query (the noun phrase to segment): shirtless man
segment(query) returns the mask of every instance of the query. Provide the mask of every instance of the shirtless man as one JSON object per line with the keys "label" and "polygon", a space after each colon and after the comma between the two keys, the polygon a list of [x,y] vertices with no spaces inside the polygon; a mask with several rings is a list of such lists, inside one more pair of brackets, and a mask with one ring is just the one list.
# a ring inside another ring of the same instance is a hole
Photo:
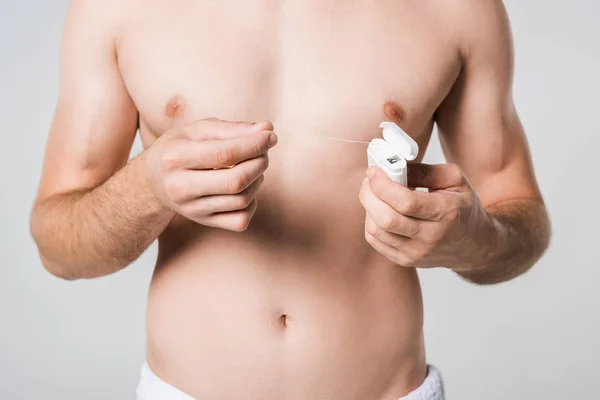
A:
{"label": "shirtless man", "polygon": [[[64,34],[60,96],[49,138],[38,197],[32,212],[31,226],[44,266],[58,277],[71,280],[101,277],[125,268],[159,237],[159,254],[149,293],[147,317],[147,360],[139,390],[140,399],[257,399],[266,400],[345,399],[442,398],[443,389],[435,368],[427,366],[422,333],[423,311],[417,268],[444,267],[477,284],[492,284],[512,279],[529,269],[542,254],[549,240],[549,222],[532,168],[528,146],[512,100],[513,51],[506,13],[500,0],[261,1],[155,0],[72,0]],[[425,149],[436,123],[449,164],[435,166],[413,163],[409,170],[409,187],[428,187],[429,192],[415,191],[392,182],[379,168],[367,169],[366,146],[325,140],[329,136],[364,141],[381,136],[380,121],[395,121]],[[128,162],[127,158],[138,127],[146,150]]]}

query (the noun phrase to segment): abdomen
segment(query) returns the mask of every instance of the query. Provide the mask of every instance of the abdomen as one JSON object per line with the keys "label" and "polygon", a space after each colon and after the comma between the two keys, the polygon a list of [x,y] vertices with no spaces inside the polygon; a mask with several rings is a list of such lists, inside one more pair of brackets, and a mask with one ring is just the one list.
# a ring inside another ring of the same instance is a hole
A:
{"label": "abdomen", "polygon": [[163,235],[158,263],[151,287],[148,304],[148,357],[151,368],[166,381],[198,398],[322,399],[331,398],[358,399],[375,398],[394,385],[415,385],[401,380],[417,379],[413,373],[424,368],[422,341],[422,308],[420,288],[416,271],[393,265],[364,242],[364,216],[351,215],[359,209],[347,204],[344,212],[327,207],[314,209],[308,194],[288,207],[259,200],[259,210],[248,231],[241,234],[201,227],[186,221],[173,227]]}

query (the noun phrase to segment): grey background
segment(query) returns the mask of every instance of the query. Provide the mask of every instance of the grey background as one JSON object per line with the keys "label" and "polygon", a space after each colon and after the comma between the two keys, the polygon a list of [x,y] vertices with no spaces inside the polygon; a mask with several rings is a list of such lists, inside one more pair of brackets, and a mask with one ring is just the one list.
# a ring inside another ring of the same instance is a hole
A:
{"label": "grey background", "polygon": [[[593,0],[556,1],[506,0],[514,31],[517,61],[515,97],[532,147],[536,170],[553,219],[554,235],[552,246],[538,266],[520,279],[495,287],[472,287],[444,270],[422,273],[426,318],[426,336],[429,359],[444,371],[449,399],[598,399],[597,386],[600,356],[600,300],[596,289],[600,278],[597,246],[599,237],[597,156],[600,143],[600,78],[600,3]],[[63,0],[0,1],[0,288],[0,399],[132,399],[144,353],[144,322],[145,298],[156,250],[153,246],[137,263],[118,274],[94,281],[67,283],[52,277],[43,270],[28,232],[28,215],[40,174],[44,145],[57,94],[59,39],[67,3]],[[436,139],[426,155],[429,163],[443,160]]]}

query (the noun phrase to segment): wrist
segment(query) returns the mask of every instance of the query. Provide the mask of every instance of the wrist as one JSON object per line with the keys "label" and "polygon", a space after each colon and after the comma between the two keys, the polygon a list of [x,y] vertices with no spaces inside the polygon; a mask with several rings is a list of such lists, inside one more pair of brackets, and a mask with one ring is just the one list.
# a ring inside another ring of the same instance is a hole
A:
{"label": "wrist", "polygon": [[478,255],[470,259],[479,261],[472,264],[470,269],[455,271],[467,280],[479,284],[491,284],[500,283],[516,277],[525,272],[534,265],[548,245],[550,234],[549,220],[543,204],[539,200],[525,199],[515,199],[506,201],[487,208],[485,221],[479,229],[476,241],[476,246],[483,251],[473,252]]}
{"label": "wrist", "polygon": [[486,268],[494,258],[499,246],[501,246],[504,229],[502,225],[496,218],[485,211],[482,207],[480,212],[467,234],[466,242],[466,246],[461,246],[460,257],[457,267],[451,269],[458,273],[475,273]]}
{"label": "wrist", "polygon": [[158,216],[161,215],[170,215],[172,219],[175,213],[157,194],[152,183],[152,171],[149,169],[153,166],[147,161],[148,152],[144,151],[136,157],[130,161],[130,181],[135,183],[138,195],[144,202],[145,211]]}

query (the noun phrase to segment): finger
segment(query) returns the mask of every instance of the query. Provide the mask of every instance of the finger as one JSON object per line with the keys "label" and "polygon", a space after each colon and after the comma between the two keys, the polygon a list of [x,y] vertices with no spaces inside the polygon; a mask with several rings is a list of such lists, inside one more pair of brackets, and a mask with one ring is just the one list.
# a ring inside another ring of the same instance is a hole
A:
{"label": "finger", "polygon": [[246,209],[238,211],[219,213],[204,217],[197,221],[203,225],[237,232],[243,232],[248,228],[251,220],[254,215],[257,208],[257,201],[255,198],[250,205]]}
{"label": "finger", "polygon": [[181,204],[204,196],[217,195],[232,195],[241,193],[249,187],[259,176],[263,174],[268,167],[268,157],[264,155],[240,163],[230,169],[206,170],[201,171],[187,170],[181,171],[172,175],[171,179],[165,183],[166,194],[178,204]]}
{"label": "finger", "polygon": [[416,237],[419,233],[421,221],[401,215],[395,210],[387,204],[375,196],[367,180],[364,182],[359,195],[359,198],[368,215],[380,229],[392,233],[408,237]]}
{"label": "finger", "polygon": [[262,175],[252,183],[247,189],[240,193],[235,195],[216,195],[201,197],[185,204],[181,209],[186,215],[197,216],[219,213],[243,210],[249,207],[254,200],[264,180],[264,175]]}
{"label": "finger", "polygon": [[372,191],[376,197],[400,214],[409,217],[431,221],[439,221],[446,213],[450,205],[445,197],[439,193],[431,193],[412,190],[391,180],[383,171],[378,168],[370,169],[372,176],[369,182]]}
{"label": "finger", "polygon": [[226,121],[215,118],[208,118],[197,121],[180,128],[181,132],[192,139],[201,140],[220,140],[233,138],[253,134],[265,130],[273,131],[273,124],[269,121],[255,123],[247,122],[238,122]]}
{"label": "finger", "polygon": [[251,135],[222,140],[212,140],[198,141],[185,138],[174,139],[172,147],[165,154],[168,159],[163,158],[163,162],[168,168],[177,169],[210,169],[230,167],[246,160],[258,157],[264,154],[277,143],[277,137],[275,133],[271,131],[262,131]]}
{"label": "finger", "polygon": [[408,164],[408,186],[413,187],[420,187],[427,188],[431,190],[459,190],[465,185],[466,181],[462,170],[455,164],[443,164],[435,165],[416,163]]}
{"label": "finger", "polygon": [[366,232],[365,233],[365,240],[378,252],[387,258],[391,261],[401,266],[410,266],[409,260],[404,258],[400,252],[393,247],[381,241],[375,237]]}
{"label": "finger", "polygon": [[367,214],[365,222],[365,229],[367,233],[376,238],[382,242],[391,246],[397,249],[401,248],[402,246],[406,246],[406,241],[413,240],[407,237],[400,235],[388,232],[378,227],[371,217]]}

